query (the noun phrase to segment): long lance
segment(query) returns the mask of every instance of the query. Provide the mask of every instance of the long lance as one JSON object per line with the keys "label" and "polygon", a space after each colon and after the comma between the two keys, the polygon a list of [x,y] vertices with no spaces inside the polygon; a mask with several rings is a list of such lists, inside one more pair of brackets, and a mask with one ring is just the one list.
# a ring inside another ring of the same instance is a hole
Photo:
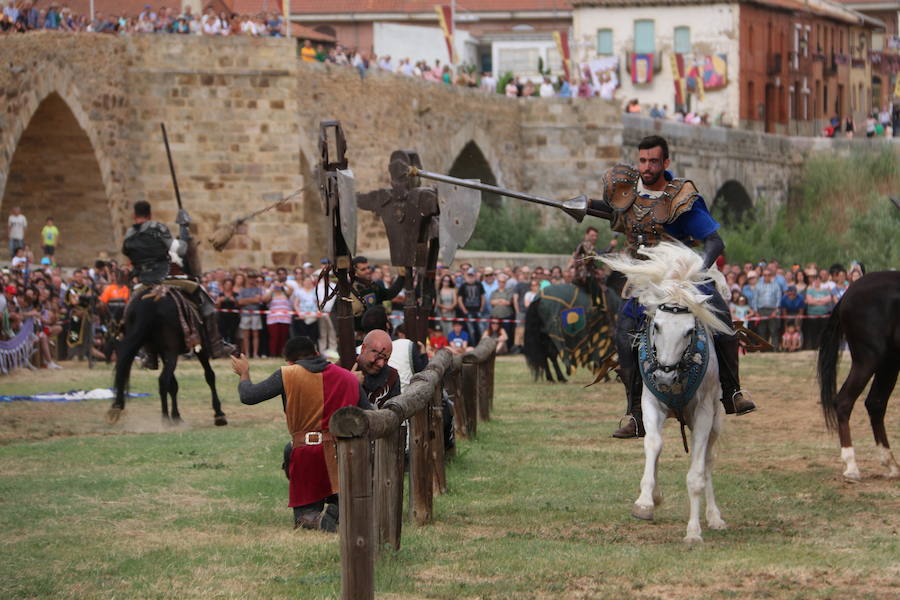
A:
{"label": "long lance", "polygon": [[160,124],[164,141],[166,151],[171,175],[173,181],[174,189],[179,210],[183,210],[182,203],[174,166],[166,130],[165,124],[161,122]]}
{"label": "long lance", "polygon": [[540,196],[529,194],[471,180],[462,179],[428,171],[410,165],[408,172],[410,176],[434,180],[470,188],[560,209],[580,223],[586,215],[602,218],[609,220],[613,215],[609,212],[590,207],[588,198],[582,195],[563,201],[558,201]]}

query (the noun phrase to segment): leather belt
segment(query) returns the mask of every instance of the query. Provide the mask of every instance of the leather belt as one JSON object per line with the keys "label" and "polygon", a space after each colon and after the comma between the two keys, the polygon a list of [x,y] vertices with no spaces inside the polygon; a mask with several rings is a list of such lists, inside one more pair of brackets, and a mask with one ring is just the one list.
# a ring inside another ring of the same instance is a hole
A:
{"label": "leather belt", "polygon": [[324,443],[332,441],[333,439],[330,432],[310,431],[305,432],[298,432],[293,435],[292,440],[292,447],[311,446],[321,445]]}

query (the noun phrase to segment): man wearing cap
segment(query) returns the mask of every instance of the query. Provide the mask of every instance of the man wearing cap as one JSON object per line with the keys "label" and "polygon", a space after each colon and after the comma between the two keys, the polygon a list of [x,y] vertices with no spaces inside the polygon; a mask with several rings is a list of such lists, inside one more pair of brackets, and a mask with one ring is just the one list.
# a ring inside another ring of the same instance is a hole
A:
{"label": "man wearing cap", "polygon": [[[176,222],[181,228],[179,239],[174,239],[166,225],[152,219],[151,204],[146,201],[137,201],[134,206],[134,224],[126,232],[121,252],[130,259],[134,272],[141,284],[135,288],[132,299],[139,298],[142,290],[164,283],[182,289],[198,306],[201,319],[210,345],[209,354],[216,358],[228,356],[233,349],[230,345],[224,343],[219,333],[214,303],[202,287],[194,281],[170,278],[170,262],[183,267],[188,248],[190,218],[184,210],[179,210]],[[157,357],[149,353],[144,365],[154,370],[158,365]]]}
{"label": "man wearing cap", "polygon": [[289,506],[293,508],[295,528],[315,529],[332,532],[337,530],[339,516],[337,495],[339,488],[335,443],[329,432],[329,421],[334,412],[345,406],[358,406],[364,409],[371,408],[356,376],[338,366],[328,362],[317,353],[313,341],[305,336],[291,338],[284,347],[284,357],[288,365],[278,369],[267,379],[257,384],[251,383],[249,362],[245,356],[232,357],[232,368],[240,378],[238,389],[241,402],[248,405],[256,404],[280,395],[292,440],[285,452],[285,469],[290,483]]}
{"label": "man wearing cap", "polygon": [[362,318],[365,312],[371,308],[396,297],[405,286],[405,273],[401,272],[388,289],[372,280],[370,266],[366,257],[358,256],[353,259],[352,264],[354,268],[353,295],[351,301],[356,331],[363,331],[362,324]]}
{"label": "man wearing cap", "polygon": [[[719,225],[709,213],[704,201],[691,180],[677,179],[667,170],[670,162],[667,140],[656,135],[644,137],[638,144],[638,166],[616,165],[602,177],[603,198],[591,200],[591,207],[607,215],[612,229],[625,235],[629,252],[640,259],[639,249],[664,241],[698,242],[703,244],[704,267],[711,267],[724,250],[724,243],[718,233]],[[644,435],[640,404],[642,382],[637,367],[635,340],[643,319],[643,309],[634,298],[629,298],[621,307],[616,323],[616,342],[622,379],[625,385],[631,419],[612,435],[620,438],[639,437]],[[715,341],[723,393],[722,401],[727,413],[744,414],[757,408],[744,394],[740,386],[738,366],[738,340],[736,335],[716,335]],[[710,286],[710,303],[731,330],[730,312],[723,298]]]}

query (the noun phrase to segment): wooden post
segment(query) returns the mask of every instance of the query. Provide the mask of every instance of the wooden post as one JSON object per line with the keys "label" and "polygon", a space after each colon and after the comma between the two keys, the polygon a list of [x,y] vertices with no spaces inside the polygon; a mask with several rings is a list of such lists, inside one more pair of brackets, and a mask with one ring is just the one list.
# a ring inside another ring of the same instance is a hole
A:
{"label": "wooden post", "polygon": [[376,552],[381,554],[387,546],[395,551],[399,550],[401,537],[405,441],[407,428],[402,427],[375,441],[375,450],[373,492],[377,539]]}
{"label": "wooden post", "polygon": [[495,374],[496,351],[492,351],[488,360],[488,374],[487,378],[488,392],[488,409],[489,413],[493,414],[494,404]]}
{"label": "wooden post", "polygon": [[465,423],[466,437],[470,438],[474,438],[477,434],[478,394],[477,363],[467,362],[463,362],[461,366],[462,392],[462,397],[460,400],[465,403]]}
{"label": "wooden post", "polygon": [[371,490],[372,476],[370,456],[371,445],[367,437],[337,438],[340,486],[340,513],[339,526],[341,550],[342,600],[374,600],[374,564],[375,554],[373,518],[374,514]]}
{"label": "wooden post", "polygon": [[488,399],[489,389],[488,383],[490,366],[487,360],[483,360],[477,363],[478,371],[477,381],[478,391],[478,416],[480,421],[490,421],[489,397]]}
{"label": "wooden post", "polygon": [[445,377],[444,381],[445,387],[453,404],[454,422],[454,431],[457,439],[461,439],[467,437],[466,426],[466,406],[462,395],[461,372],[461,366]]}
{"label": "wooden post", "polygon": [[439,384],[435,390],[435,394],[432,407],[431,432],[431,448],[433,483],[433,493],[440,494],[446,493],[447,489],[445,466],[443,408],[443,389]]}
{"label": "wooden post", "polygon": [[429,402],[424,409],[417,412],[410,418],[411,431],[410,448],[410,483],[411,509],[413,521],[418,525],[428,524],[432,518],[433,495],[432,488],[430,437],[431,433],[430,424],[431,411]]}

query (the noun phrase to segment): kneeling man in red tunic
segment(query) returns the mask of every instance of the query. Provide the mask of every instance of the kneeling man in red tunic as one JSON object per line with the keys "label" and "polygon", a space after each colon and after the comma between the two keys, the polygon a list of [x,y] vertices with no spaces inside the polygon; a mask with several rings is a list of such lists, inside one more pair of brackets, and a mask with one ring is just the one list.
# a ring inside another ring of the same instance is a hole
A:
{"label": "kneeling man in red tunic", "polygon": [[232,357],[233,370],[240,378],[238,389],[241,402],[250,406],[281,395],[288,428],[292,438],[288,475],[290,483],[290,505],[294,512],[295,527],[336,532],[338,520],[338,475],[335,443],[329,431],[329,421],[333,413],[340,408],[353,405],[366,409],[371,408],[356,376],[320,356],[310,338],[302,336],[290,339],[285,346],[284,355],[287,365],[277,370],[264,381],[254,385],[250,380],[249,363],[245,356]]}

